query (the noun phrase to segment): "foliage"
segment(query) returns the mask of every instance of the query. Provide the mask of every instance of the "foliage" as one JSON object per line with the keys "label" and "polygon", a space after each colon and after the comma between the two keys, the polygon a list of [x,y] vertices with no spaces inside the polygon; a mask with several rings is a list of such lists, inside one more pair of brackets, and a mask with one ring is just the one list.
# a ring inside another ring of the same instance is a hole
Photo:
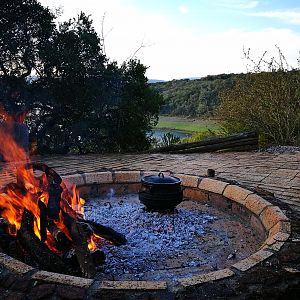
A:
{"label": "foliage", "polygon": [[221,104],[218,111],[219,117],[223,120],[225,128],[230,132],[235,132],[249,130],[256,130],[271,141],[277,144],[294,144],[300,133],[300,73],[296,70],[288,71],[282,70],[271,72],[249,73],[243,77],[237,77],[233,88],[225,90],[221,95]]}
{"label": "foliage", "polygon": [[187,79],[179,80],[174,80],[167,82],[160,82],[151,85],[164,97],[165,104],[162,108],[161,113],[163,114],[191,116],[195,117],[198,116],[211,115],[219,103],[219,98],[218,93],[223,88],[231,85],[232,74],[222,74],[214,76],[209,76],[199,79],[191,80]]}
{"label": "foliage", "polygon": [[175,135],[170,132],[165,133],[162,137],[161,146],[169,146],[173,144],[178,144],[180,141],[180,137],[179,137]]}
{"label": "foliage", "polygon": [[[0,42],[0,99],[4,108],[13,112],[24,108],[30,111],[28,122],[31,134],[37,139],[39,153],[66,153],[70,151],[82,153],[91,152],[114,151],[132,151],[144,149],[149,146],[149,140],[145,133],[157,122],[157,114],[163,99],[148,85],[145,75],[146,67],[136,60],[127,61],[120,67],[114,62],[110,62],[102,51],[100,39],[93,27],[90,17],[81,12],[78,17],[62,23],[57,28],[54,24],[55,16],[46,8],[42,7],[36,0],[5,0],[0,3],[2,15]],[[30,79],[29,74],[34,75],[34,80]],[[21,17],[16,18],[15,14]]]}
{"label": "foliage", "polygon": [[183,139],[181,142],[184,143],[197,142],[205,139],[217,137],[223,135],[224,133],[219,132],[221,131],[216,131],[208,129],[208,130],[200,132],[194,133],[191,137]]}
{"label": "foliage", "polygon": [[47,46],[52,36],[55,29],[54,18],[53,14],[48,9],[43,7],[35,0],[1,0],[0,31],[0,64],[2,75],[7,78],[13,76],[23,78],[31,74],[31,70],[35,70],[38,74],[42,72],[43,65],[41,63],[41,53]]}

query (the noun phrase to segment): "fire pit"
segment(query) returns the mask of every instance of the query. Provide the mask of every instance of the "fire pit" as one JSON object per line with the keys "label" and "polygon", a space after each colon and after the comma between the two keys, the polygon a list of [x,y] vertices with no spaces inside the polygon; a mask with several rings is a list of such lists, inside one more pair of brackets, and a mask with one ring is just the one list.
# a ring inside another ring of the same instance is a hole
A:
{"label": "fire pit", "polygon": [[[70,284],[80,287],[87,291],[91,288],[95,297],[111,297],[113,293],[121,297],[128,293],[132,295],[140,295],[145,292],[158,295],[161,299],[165,299],[170,293],[195,287],[210,282],[238,278],[253,267],[267,259],[279,251],[289,237],[290,231],[289,221],[279,208],[272,205],[251,191],[242,188],[236,185],[222,181],[194,176],[179,174],[174,175],[182,181],[184,198],[191,199],[183,202],[178,206],[179,214],[182,209],[193,211],[198,214],[198,218],[191,221],[195,224],[194,232],[198,231],[199,220],[204,220],[212,225],[218,221],[214,211],[206,212],[203,208],[210,208],[217,209],[221,214],[238,216],[241,221],[251,226],[240,244],[249,247],[244,238],[254,233],[261,239],[260,245],[248,248],[249,252],[240,257],[240,250],[227,252],[224,258],[225,264],[201,269],[202,258],[193,255],[179,266],[172,264],[164,271],[158,267],[153,273],[141,274],[140,270],[136,273],[126,273],[118,274],[119,270],[129,262],[123,261],[114,271],[112,267],[116,260],[112,254],[106,253],[110,272],[105,273],[102,268],[97,275],[97,289],[91,287],[93,281],[74,280],[72,276],[62,277],[58,274],[41,271],[35,271],[31,278],[36,281],[61,283]],[[90,197],[87,202],[87,217],[94,219],[92,206],[101,203],[102,209],[112,215],[112,211],[117,205],[127,211],[131,205],[141,205],[137,201],[137,193],[141,187],[140,178],[151,174],[141,171],[116,171],[64,176],[64,180],[78,184],[81,195]],[[2,256],[1,264],[12,271],[20,273],[31,270]],[[150,214],[161,214],[157,212],[146,212],[139,206],[137,211],[148,214],[154,222],[155,217]],[[112,191],[126,198],[111,197]],[[90,200],[101,195],[105,195],[105,199]],[[127,198],[132,194],[136,195],[136,200]],[[192,226],[186,217],[187,228]],[[125,232],[130,241],[130,235],[125,227]],[[112,246],[102,244],[102,249]],[[179,234],[181,225],[176,225]],[[157,231],[165,230],[158,226]],[[193,261],[200,264],[192,265]],[[230,237],[230,232],[227,232],[227,237]],[[117,250],[131,245],[125,245]],[[164,215],[171,217],[175,215]],[[129,210],[129,215],[133,212]],[[218,246],[222,251],[222,246]]]}
{"label": "fire pit", "polygon": [[[14,140],[0,129],[1,142],[0,151],[6,162],[19,161],[5,166],[17,179],[0,188],[0,213],[3,218],[0,223],[0,278],[10,287],[9,280],[3,278],[21,276],[26,281],[17,288],[26,290],[31,296],[35,295],[36,285],[41,286],[40,290],[44,293],[43,283],[52,288],[43,295],[50,296],[63,295],[62,298],[69,298],[70,294],[78,298],[88,297],[98,299],[124,298],[124,296],[144,298],[150,293],[159,299],[173,298],[175,294],[202,286],[196,292],[204,297],[212,284],[212,290],[219,286],[217,295],[222,295],[223,286],[229,287],[232,281],[237,289],[253,268],[258,268],[260,273],[267,270],[260,268],[264,262],[277,254],[290,238],[291,224],[282,210],[251,191],[239,186],[234,183],[191,175],[177,174],[159,175],[161,181],[170,178],[176,182],[168,182],[164,193],[158,192],[159,197],[149,204],[158,212],[146,211],[137,200],[138,190],[143,202],[142,192],[146,190],[153,191],[153,182],[144,182],[146,186],[141,187],[141,178],[147,178],[151,174],[143,171],[118,171],[71,175],[62,178],[52,169],[42,163],[30,163],[24,150],[14,142]],[[163,203],[161,194],[170,195],[175,196],[163,209],[177,207],[173,214],[161,214],[162,207],[157,205],[159,198]],[[77,191],[89,198],[86,204]],[[176,187],[175,193],[169,191],[169,184]],[[76,184],[71,187],[68,182]],[[106,255],[107,263],[103,263]]]}

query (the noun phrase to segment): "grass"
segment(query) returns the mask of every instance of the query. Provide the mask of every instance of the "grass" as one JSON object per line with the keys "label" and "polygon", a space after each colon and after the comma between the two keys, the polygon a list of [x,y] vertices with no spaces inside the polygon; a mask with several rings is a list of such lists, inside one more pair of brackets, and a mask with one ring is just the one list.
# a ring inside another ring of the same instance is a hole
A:
{"label": "grass", "polygon": [[215,120],[205,119],[194,119],[182,117],[181,117],[160,116],[159,121],[156,127],[158,129],[166,129],[183,131],[194,132],[203,132],[208,130],[209,129],[214,131],[218,131],[220,129],[220,125]]}

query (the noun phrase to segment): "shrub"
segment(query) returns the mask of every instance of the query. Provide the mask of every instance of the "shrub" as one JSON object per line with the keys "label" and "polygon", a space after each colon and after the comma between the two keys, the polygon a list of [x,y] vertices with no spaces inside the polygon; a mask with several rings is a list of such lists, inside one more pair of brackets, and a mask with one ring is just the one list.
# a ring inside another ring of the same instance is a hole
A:
{"label": "shrub", "polygon": [[236,132],[248,130],[256,130],[270,141],[279,144],[294,144],[299,139],[300,125],[300,72],[296,70],[289,71],[283,70],[279,70],[274,72],[249,73],[244,76],[236,78],[233,88],[225,90],[220,94],[221,104],[218,110],[218,114],[223,123],[224,127],[230,132]]}
{"label": "shrub", "polygon": [[219,131],[215,131],[208,129],[208,130],[200,132],[194,133],[191,137],[183,139],[182,142],[183,143],[197,142],[202,140],[205,139],[216,137],[224,134]]}
{"label": "shrub", "polygon": [[178,144],[180,141],[180,137],[179,137],[175,135],[170,132],[165,133],[162,137],[161,146],[169,146],[173,144]]}

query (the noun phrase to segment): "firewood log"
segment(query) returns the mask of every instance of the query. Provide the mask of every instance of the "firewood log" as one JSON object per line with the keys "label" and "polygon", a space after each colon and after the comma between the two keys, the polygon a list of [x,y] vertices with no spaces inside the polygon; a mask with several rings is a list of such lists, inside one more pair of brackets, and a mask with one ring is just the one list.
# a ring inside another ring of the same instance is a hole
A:
{"label": "firewood log", "polygon": [[56,272],[73,275],[77,273],[74,269],[63,262],[60,257],[51,251],[45,244],[41,242],[35,234],[33,230],[34,221],[34,217],[32,213],[24,208],[24,210],[22,217],[21,227],[18,231],[17,238],[27,253],[32,256],[33,260],[37,262],[42,269],[49,271]]}
{"label": "firewood log", "polygon": [[74,221],[71,227],[71,229],[70,233],[72,238],[73,244],[82,275],[83,276],[89,278],[93,278],[96,272],[96,270],[93,258],[91,255],[91,253],[88,248],[88,238],[82,226],[79,222]]}
{"label": "firewood log", "polygon": [[63,231],[60,230],[52,220],[48,220],[47,228],[55,240],[56,241],[56,245],[55,245],[58,250],[63,250],[68,248],[71,246],[71,242],[68,238]]}
{"label": "firewood log", "polygon": [[47,208],[47,216],[53,220],[57,220],[59,219],[60,205],[62,189],[59,184],[55,183],[50,183],[48,187],[48,192],[49,196]]}
{"label": "firewood log", "polygon": [[38,205],[40,212],[40,228],[41,242],[45,242],[47,238],[47,206],[40,200],[38,200]]}
{"label": "firewood log", "polygon": [[90,220],[81,219],[77,219],[81,222],[90,225],[94,233],[100,236],[118,246],[126,244],[127,241],[124,235],[120,233],[109,227],[105,226],[102,225]]}

